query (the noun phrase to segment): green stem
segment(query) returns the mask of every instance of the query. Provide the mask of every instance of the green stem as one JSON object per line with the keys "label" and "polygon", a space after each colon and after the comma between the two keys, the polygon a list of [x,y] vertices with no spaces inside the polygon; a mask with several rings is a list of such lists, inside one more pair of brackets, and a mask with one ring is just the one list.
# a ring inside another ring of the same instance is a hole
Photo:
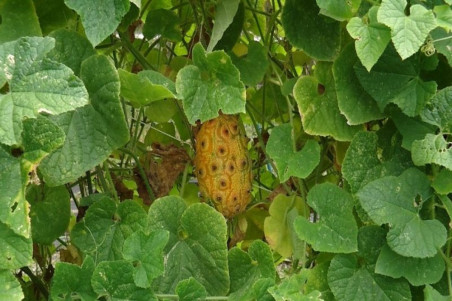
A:
{"label": "green stem", "polygon": [[142,65],[144,69],[150,70],[154,70],[154,68],[149,64],[144,56],[136,49],[135,48],[129,40],[126,34],[123,33],[118,31],[118,35],[120,36],[121,40],[121,41],[125,47],[127,49],[131,52],[138,62]]}
{"label": "green stem", "polygon": [[110,172],[109,167],[107,161],[104,161],[103,164],[103,168],[106,175],[106,178],[108,182],[107,184],[109,188],[110,193],[114,198],[117,202],[119,202],[119,198],[112,178]]}
{"label": "green stem", "polygon": [[155,199],[155,195],[149,183],[148,177],[147,177],[145,172],[137,156],[131,151],[125,148],[120,148],[119,150],[131,156],[134,160],[138,169],[140,176],[142,179],[144,183],[145,187],[147,191],[151,202],[153,202]]}
{"label": "green stem", "polygon": [[103,171],[99,165],[97,167],[96,165],[96,170],[100,184],[101,184],[103,192],[105,192],[106,193],[109,189],[103,173]]}
{"label": "green stem", "polygon": [[41,292],[45,298],[47,300],[49,297],[49,293],[45,285],[42,281],[42,280],[35,276],[31,270],[26,266],[27,267],[22,267],[20,270],[30,277],[33,283]]}
{"label": "green stem", "polygon": [[178,195],[183,198],[185,190],[185,185],[187,180],[188,172],[190,164],[191,163],[187,163],[184,170],[182,178],[182,185],[180,190],[180,194]]}

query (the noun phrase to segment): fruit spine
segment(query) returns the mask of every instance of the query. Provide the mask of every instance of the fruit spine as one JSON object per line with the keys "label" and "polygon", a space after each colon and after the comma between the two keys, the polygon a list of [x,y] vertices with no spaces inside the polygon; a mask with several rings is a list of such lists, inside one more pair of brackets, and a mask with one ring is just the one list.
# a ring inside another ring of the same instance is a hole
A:
{"label": "fruit spine", "polygon": [[247,140],[243,128],[239,126],[238,116],[221,114],[216,118],[203,123],[196,137],[195,173],[198,179],[201,198],[210,200],[214,204],[215,208],[227,218],[231,218],[245,210],[247,205],[251,199],[251,186],[252,182],[251,163],[247,147]]}

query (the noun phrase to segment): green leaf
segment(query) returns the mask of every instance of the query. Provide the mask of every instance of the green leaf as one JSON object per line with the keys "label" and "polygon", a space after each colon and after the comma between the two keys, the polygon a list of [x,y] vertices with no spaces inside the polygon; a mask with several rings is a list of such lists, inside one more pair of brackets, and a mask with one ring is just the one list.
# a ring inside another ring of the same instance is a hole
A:
{"label": "green leaf", "polygon": [[52,114],[60,114],[88,104],[88,94],[81,80],[77,78],[69,68],[61,64],[45,58],[47,54],[54,46],[54,41],[51,37],[41,38],[31,38],[27,37],[0,45],[0,83],[3,83],[2,78],[9,82],[10,93],[5,95],[0,94],[0,109],[3,113],[0,119],[0,135],[4,144],[13,145],[21,143],[22,121],[25,117],[34,118],[40,113]]}
{"label": "green leaf", "polygon": [[400,175],[404,170],[412,165],[411,159],[408,152],[396,147],[394,152],[388,157],[382,157],[378,155],[380,152],[377,141],[378,139],[377,134],[373,132],[359,132],[353,139],[346,153],[342,167],[342,172],[344,177],[350,185],[352,194],[356,192],[368,183],[383,176],[390,175]]}
{"label": "green leaf", "polygon": [[452,31],[452,10],[450,5],[439,5],[434,7],[433,12],[435,12],[437,25],[442,27],[448,31]]}
{"label": "green leaf", "polygon": [[308,212],[305,203],[302,198],[294,196],[290,197],[280,194],[274,198],[269,208],[269,217],[265,218],[264,225],[264,231],[266,240],[270,247],[279,253],[282,257],[286,258],[290,257],[297,246],[295,245],[300,243],[299,239],[296,235],[293,226],[295,218],[300,215],[305,216]]}
{"label": "green leaf", "polygon": [[115,1],[107,0],[65,0],[65,4],[70,8],[74,10],[79,14],[88,39],[94,47],[95,47],[116,30],[121,20],[125,15],[129,9],[131,3],[127,0],[113,0]]}
{"label": "green leaf", "polygon": [[165,77],[160,73],[149,70],[142,71],[137,74],[131,73],[119,68],[118,72],[121,83],[121,89],[120,94],[132,103],[135,107],[139,107],[147,105],[153,102],[167,98],[174,98],[176,93],[175,89],[175,85],[172,81]]}
{"label": "green leaf", "polygon": [[438,282],[441,278],[445,269],[445,264],[443,259],[438,252],[434,257],[428,258],[421,258],[403,257],[392,251],[386,244],[382,249],[378,258],[375,269],[376,273],[396,278],[405,277],[413,286],[417,286],[434,283]]}
{"label": "green leaf", "polygon": [[168,241],[169,233],[163,230],[158,230],[148,234],[141,232],[136,232],[131,235],[124,241],[123,252],[124,259],[134,262],[134,278],[136,286],[145,288],[150,287],[153,279],[163,274],[164,268],[164,263],[163,250]]}
{"label": "green leaf", "polygon": [[320,62],[318,62],[315,71],[315,77],[311,76],[300,77],[294,87],[294,96],[297,102],[302,118],[303,128],[308,134],[326,136],[330,135],[337,140],[342,141],[350,141],[355,133],[359,130],[359,126],[352,126],[348,125],[346,118],[340,113],[336,96],[336,89],[331,69],[332,64]]}
{"label": "green leaf", "polygon": [[430,31],[434,29],[437,26],[434,15],[432,11],[419,4],[411,5],[408,16],[404,13],[407,5],[407,0],[383,0],[378,11],[378,22],[382,23],[391,28],[391,36],[394,45],[402,59],[405,59],[417,52],[424,42]]}
{"label": "green leaf", "polygon": [[31,169],[30,164],[25,164],[25,162],[19,158],[15,158],[7,152],[0,146],[0,222],[4,224],[5,227],[23,237],[29,238],[31,233],[30,229],[29,212],[29,208],[28,204],[25,200],[25,186],[28,181],[28,173]]}
{"label": "green leaf", "polygon": [[313,171],[320,161],[320,146],[313,140],[307,140],[302,150],[294,152],[293,148],[292,129],[290,124],[283,124],[272,129],[270,137],[268,141],[266,150],[268,154],[275,162],[281,182],[285,182],[292,176],[300,178],[306,178]]}
{"label": "green leaf", "polygon": [[276,273],[272,252],[267,244],[260,240],[255,240],[250,246],[248,250],[248,254],[237,247],[232,248],[229,252],[228,260],[229,266],[229,273],[231,282],[230,287],[231,298],[240,300],[249,298],[253,291],[249,289],[260,279],[264,278],[271,279],[274,285]]}
{"label": "green leaf", "polygon": [[62,262],[57,262],[55,268],[55,272],[52,279],[52,283],[50,293],[50,300],[72,300],[73,297],[79,298],[86,301],[93,301],[97,299],[97,295],[91,286],[91,280],[95,267],[93,259],[88,256],[85,259],[81,267],[77,266],[78,265]]}
{"label": "green leaf", "polygon": [[16,233],[7,225],[0,221],[0,243],[2,247],[0,250],[0,269],[18,269],[24,266],[27,266],[33,263],[32,254],[32,242],[31,238],[27,238]]}
{"label": "green leaf", "polygon": [[294,226],[299,238],[311,244],[314,250],[321,252],[342,253],[349,253],[357,251],[357,241],[358,229],[353,214],[353,210],[354,202],[352,196],[345,191],[330,183],[324,183],[315,186],[310,190],[307,199],[308,204],[317,212],[321,219],[316,223],[311,223],[304,217],[298,217],[295,221]]}
{"label": "green leaf", "polygon": [[383,301],[388,301],[411,300],[410,288],[407,282],[401,279],[395,279],[375,274],[369,269],[365,267],[359,267],[357,258],[352,255],[341,254],[335,256],[332,261],[328,273],[328,282],[332,291],[338,301],[372,301],[376,300]]}
{"label": "green leaf", "polygon": [[34,5],[32,0],[23,0],[19,1],[11,0],[4,0],[0,2],[1,19],[0,26],[0,44],[7,42],[12,41],[24,36],[42,36],[39,21],[35,11]]}
{"label": "green leaf", "polygon": [[370,265],[375,264],[379,255],[382,246],[386,244],[386,231],[381,227],[374,225],[370,225],[368,226],[364,226],[359,229],[358,238],[358,255],[365,260],[366,263]]}
{"label": "green leaf", "polygon": [[340,46],[340,23],[329,19],[319,15],[319,8],[314,0],[307,0],[303,1],[293,0],[286,0],[284,6],[281,19],[285,33],[288,39],[294,46],[299,48],[315,59],[325,61],[333,61],[339,52]]}
{"label": "green leaf", "polygon": [[424,289],[424,293],[425,301],[448,301],[450,300],[450,296],[444,296],[442,295],[437,291],[429,285],[426,285]]}
{"label": "green leaf", "polygon": [[179,19],[177,15],[171,10],[163,9],[157,9],[153,10],[150,10],[146,18],[145,24],[143,26],[143,35],[148,39],[152,39],[159,35],[163,37],[172,41],[180,41],[182,37],[179,27]]}
{"label": "green leaf", "polygon": [[73,181],[90,169],[107,159],[113,150],[125,144],[129,138],[129,133],[120,101],[119,95],[120,83],[115,68],[106,56],[92,56],[83,62],[81,70],[81,76],[88,90],[90,97],[90,104],[75,111],[52,117],[53,121],[65,131],[66,135],[65,145],[43,160],[39,168],[48,186],[54,186]]}
{"label": "green leaf", "polygon": [[436,175],[432,183],[432,187],[434,188],[437,193],[445,195],[452,193],[452,171],[444,168]]}
{"label": "green leaf", "polygon": [[96,263],[107,260],[118,260],[123,258],[123,245],[125,240],[134,232],[144,229],[146,222],[146,213],[138,204],[132,201],[126,201],[121,203],[117,206],[115,202],[107,196],[103,194],[102,198],[89,207],[83,220],[75,225],[71,233],[71,241],[85,256],[89,255],[93,257]]}
{"label": "green leaf", "polygon": [[23,122],[23,128],[22,137],[24,152],[23,159],[35,164],[36,164],[43,158],[63,145],[65,138],[65,134],[61,128],[56,125],[53,121],[39,114],[36,119],[25,119]]}
{"label": "green leaf", "polygon": [[307,293],[321,292],[320,293],[323,301],[331,301],[335,299],[329,287],[327,280],[327,273],[330,263],[330,261],[321,262],[320,259],[313,268],[309,272],[307,276],[306,284],[304,290]]}
{"label": "green leaf", "polygon": [[436,126],[443,132],[452,132],[452,87],[447,87],[437,92],[435,96],[433,97],[420,114],[423,121]]}
{"label": "green leaf", "polygon": [[77,15],[74,11],[70,9],[65,5],[64,0],[55,0],[51,1],[43,0],[33,0],[37,16],[38,16],[41,29],[44,36],[55,30],[66,27],[70,27],[74,25],[77,21]]}
{"label": "green leaf", "polygon": [[30,213],[33,241],[42,244],[51,245],[54,240],[55,240],[65,232],[69,224],[71,214],[70,201],[70,196],[65,186],[49,187],[45,185],[31,185],[28,188],[26,197],[31,206]]}
{"label": "green leaf", "polygon": [[402,147],[408,150],[411,150],[412,144],[415,140],[420,140],[424,138],[428,133],[435,133],[436,127],[422,121],[417,117],[409,117],[401,112],[401,111],[397,109],[395,110],[390,110],[390,115],[396,127],[403,137],[402,143]]}
{"label": "green leaf", "polygon": [[212,30],[212,32],[209,44],[207,48],[207,52],[211,52],[223,36],[223,35],[229,26],[233,21],[236,14],[239,6],[240,0],[219,0],[216,5],[215,12],[215,21]]}
{"label": "green leaf", "polygon": [[185,202],[180,198],[173,195],[156,200],[150,208],[148,213],[149,227],[151,231],[161,229],[169,231],[169,241],[165,249],[165,272],[163,276],[153,283],[159,292],[172,293],[180,281],[192,277],[201,283],[210,295],[225,295],[229,289],[229,277],[227,259],[227,232],[226,223],[222,215],[211,207],[205,204],[194,204],[187,208]]}
{"label": "green leaf", "polygon": [[393,46],[389,45],[374,67],[370,73],[360,64],[355,65],[355,71],[359,81],[367,93],[369,93],[376,101],[381,111],[390,103],[393,103],[402,109],[403,113],[411,117],[418,115],[423,109],[425,105],[436,92],[437,84],[433,81],[424,82],[420,74],[421,70],[418,56],[416,55],[406,60],[402,61],[395,51]]}
{"label": "green leaf", "polygon": [[64,29],[59,29],[52,32],[48,35],[55,39],[55,47],[47,55],[47,57],[53,60],[61,63],[69,67],[73,70],[74,74],[79,75],[80,73],[82,62],[89,57],[96,54],[95,50],[88,40],[77,32],[71,31]]}
{"label": "green leaf", "polygon": [[240,72],[240,77],[244,84],[248,86],[256,86],[260,82],[261,82],[266,72],[269,65],[265,49],[261,44],[257,42],[251,41],[248,46],[248,53],[240,58],[236,56],[232,51],[231,55],[231,59],[234,64]]}
{"label": "green leaf", "polygon": [[355,43],[356,52],[361,62],[366,68],[370,73],[370,71],[384,51],[391,38],[390,29],[377,22],[377,15],[378,7],[374,6],[369,11],[367,16],[368,20],[367,22],[360,18],[356,17],[352,18],[348,23],[346,28],[351,37],[356,40]]}
{"label": "green leaf", "polygon": [[414,141],[412,145],[412,159],[415,165],[421,166],[434,163],[445,167],[452,171],[452,150],[450,147],[450,142],[446,141],[442,134],[435,135],[433,134],[427,134],[424,139]]}
{"label": "green leaf", "polygon": [[24,295],[20,284],[18,280],[11,271],[7,270],[0,270],[0,300],[20,301],[24,299]]}
{"label": "green leaf", "polygon": [[349,44],[342,51],[339,56],[335,61],[332,69],[335,82],[338,106],[340,111],[346,118],[348,124],[355,125],[383,118],[384,115],[381,113],[375,101],[363,88],[359,83],[353,68],[358,61],[358,58],[354,49],[353,44]]}
{"label": "green leaf", "polygon": [[317,0],[316,2],[320,9],[320,13],[324,15],[332,18],[339,21],[343,21],[349,19],[354,16],[357,12],[361,4],[361,0],[341,1]]}
{"label": "green leaf", "polygon": [[100,262],[95,269],[91,280],[91,284],[95,292],[101,296],[105,296],[109,300],[134,300],[138,301],[157,300],[153,293],[150,289],[145,289],[137,287],[134,283],[133,274],[134,269],[131,263],[120,259],[119,261],[108,261]]}
{"label": "green leaf", "polygon": [[231,24],[227,28],[224,32],[220,40],[219,40],[213,50],[223,50],[228,51],[232,50],[239,38],[242,32],[244,26],[245,20],[245,6],[243,1],[239,1],[239,4],[236,12]]}
{"label": "green leaf", "polygon": [[197,44],[193,49],[192,55],[194,65],[186,66],[178,72],[176,82],[176,89],[179,96],[183,101],[184,110],[190,123],[194,124],[198,119],[202,122],[217,117],[220,109],[225,114],[245,113],[245,88],[243,84],[240,80],[240,75],[238,70],[232,63],[228,55],[222,51],[216,51],[207,54],[201,45]]}
{"label": "green leaf", "polygon": [[304,269],[301,273],[293,275],[289,277],[282,280],[281,283],[276,286],[272,287],[268,290],[273,297],[277,301],[284,301],[288,300],[293,301],[309,301],[307,300],[318,301],[323,300],[319,291],[313,291],[304,295],[303,288],[306,282],[308,276],[308,272]]}
{"label": "green leaf", "polygon": [[442,224],[437,220],[421,220],[419,216],[419,208],[425,201],[431,197],[430,183],[425,174],[414,168],[410,168],[404,172],[399,177],[391,176],[383,177],[371,182],[359,190],[357,194],[360,200],[361,205],[374,222],[380,225],[388,223],[392,226],[387,236],[387,240],[389,245],[394,251],[403,256],[416,257],[422,258],[435,256],[437,248],[441,247],[446,241],[446,230]]}
{"label": "green leaf", "polygon": [[179,298],[179,301],[184,301],[203,300],[207,297],[207,293],[205,289],[195,278],[191,277],[190,277],[179,282],[175,289],[175,291]]}
{"label": "green leaf", "polygon": [[410,257],[423,258],[435,256],[437,250],[445,244],[447,237],[447,232],[443,224],[438,220],[421,220],[417,215],[403,225],[396,225],[388,232],[387,241],[392,250],[403,256]]}
{"label": "green leaf", "polygon": [[445,56],[450,66],[452,66],[452,51],[450,51],[450,39],[452,39],[452,32],[448,32],[444,29],[439,27],[437,28],[431,32],[431,36],[434,42],[434,46],[437,52],[438,52]]}

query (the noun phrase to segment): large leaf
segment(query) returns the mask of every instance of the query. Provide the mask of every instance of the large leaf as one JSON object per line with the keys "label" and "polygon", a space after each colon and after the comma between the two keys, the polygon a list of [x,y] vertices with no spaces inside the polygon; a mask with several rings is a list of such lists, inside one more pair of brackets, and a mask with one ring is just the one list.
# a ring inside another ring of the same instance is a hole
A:
{"label": "large leaf", "polygon": [[223,35],[229,26],[233,21],[236,14],[239,6],[240,0],[218,0],[215,10],[215,22],[212,31],[212,33],[209,44],[207,48],[207,52],[211,52],[223,36]]}
{"label": "large leaf", "polygon": [[155,38],[155,36],[159,35],[164,38],[174,41],[179,41],[181,38],[181,33],[179,28],[179,19],[175,12],[171,10],[163,9],[155,9],[148,12],[145,23],[143,27],[143,34],[146,38],[151,39]]}
{"label": "large leaf", "polygon": [[364,22],[361,18],[357,17],[352,18],[348,23],[346,28],[352,38],[356,39],[355,44],[356,52],[361,62],[369,72],[384,51],[391,38],[390,29],[377,22],[377,15],[378,7],[374,6],[368,11],[368,22]]}
{"label": "large leaf", "polygon": [[442,134],[435,135],[433,134],[427,134],[423,140],[417,140],[412,143],[412,157],[414,164],[420,166],[434,163],[445,167],[452,171],[452,150],[450,147],[450,142],[446,141],[446,140]]}
{"label": "large leaf", "polygon": [[121,95],[131,102],[134,106],[138,107],[147,105],[155,101],[167,98],[174,98],[176,94],[175,85],[172,81],[165,77],[160,73],[149,70],[142,71],[137,74],[131,73],[119,68],[119,76],[121,83]]}
{"label": "large leaf", "polygon": [[420,114],[423,121],[436,126],[440,128],[441,131],[450,133],[452,130],[452,87],[447,87],[437,92],[435,96],[433,97]]}
{"label": "large leaf", "polygon": [[429,285],[426,285],[424,289],[424,293],[425,301],[446,301],[450,300],[450,296],[444,296],[442,295],[436,290]]}
{"label": "large leaf", "polygon": [[131,3],[127,0],[65,0],[65,4],[72,9],[73,9],[79,14],[87,36],[93,46],[96,46],[116,30],[121,21],[122,17],[128,12]]}
{"label": "large leaf", "polygon": [[163,230],[159,230],[148,234],[141,231],[133,233],[125,240],[123,250],[124,258],[134,262],[134,278],[136,286],[145,288],[150,287],[152,280],[162,274],[164,270],[164,263],[163,250],[169,238],[169,233]]}
{"label": "large leaf", "polygon": [[31,238],[26,238],[16,233],[9,227],[2,222],[0,222],[0,244],[3,246],[0,249],[0,269],[17,269],[29,265],[33,262],[32,255],[32,242]]}
{"label": "large leaf", "polygon": [[161,229],[169,231],[170,238],[165,250],[165,274],[154,283],[159,292],[169,293],[174,291],[179,281],[193,277],[204,286],[210,295],[225,295],[229,289],[229,277],[227,259],[227,234],[226,223],[222,215],[211,207],[205,204],[194,204],[187,208],[183,200],[174,196],[159,198],[154,202],[149,211],[149,223],[151,231]]}
{"label": "large leaf", "polygon": [[76,75],[80,75],[81,66],[82,62],[89,57],[96,53],[89,41],[83,36],[76,32],[63,29],[59,29],[52,32],[48,35],[55,39],[55,47],[49,52],[47,56],[51,59],[61,63],[71,68]]}
{"label": "large leaf", "polygon": [[441,278],[445,269],[445,264],[443,259],[438,252],[434,257],[428,258],[421,258],[403,257],[392,251],[386,244],[382,249],[378,258],[375,269],[376,273],[396,278],[403,277],[407,279],[412,285],[417,286],[434,283],[438,282]]}
{"label": "large leaf", "polygon": [[391,176],[383,177],[371,182],[359,190],[357,194],[360,200],[361,205],[374,222],[378,224],[390,223],[391,228],[387,236],[388,245],[397,253],[403,256],[423,258],[436,256],[437,251],[446,241],[446,228],[437,220],[421,220],[418,211],[420,206],[431,196],[430,183],[426,175],[414,168],[411,168],[402,173],[399,177]]}
{"label": "large leaf", "polygon": [[122,260],[116,261],[105,261],[98,264],[93,273],[91,283],[94,290],[99,296],[104,296],[109,300],[125,300],[148,301],[156,301],[157,299],[151,290],[137,287],[134,283],[133,272],[133,266],[130,262]]}
{"label": "large leaf", "polygon": [[19,1],[11,0],[4,0],[0,2],[1,21],[0,24],[0,44],[10,41],[12,41],[24,36],[40,36],[42,35],[38,17],[35,11],[34,5],[32,0],[23,0]]}
{"label": "large leaf", "polygon": [[302,118],[303,127],[306,132],[312,135],[331,136],[337,140],[342,141],[350,141],[355,133],[360,130],[358,126],[350,126],[347,122],[346,118],[340,113],[336,96],[336,89],[331,69],[332,64],[320,62],[316,64],[315,77],[311,76],[300,77],[294,87],[294,96],[297,102]]}
{"label": "large leaf", "polygon": [[[297,250],[298,244],[300,244],[300,240],[295,233],[293,225],[295,218],[300,215],[304,216],[308,214],[306,205],[302,198],[295,196],[289,197],[281,194],[274,198],[270,206],[269,211],[270,216],[264,219],[264,231],[266,240],[272,249],[278,252],[282,257],[286,258],[292,255],[293,252]],[[300,254],[294,254],[295,257],[300,257]]]}
{"label": "large leaf", "polygon": [[317,4],[320,8],[320,13],[324,15],[328,16],[339,21],[342,21],[351,18],[355,14],[356,14],[361,4],[361,0],[341,1],[317,0],[316,0]]}
{"label": "large leaf", "polygon": [[335,296],[338,301],[372,301],[376,300],[383,301],[392,301],[411,300],[410,288],[406,281],[399,279],[399,280],[375,274],[369,269],[364,266],[360,268],[357,258],[352,255],[341,254],[334,257],[330,265],[328,273],[328,283]]}
{"label": "large leaf", "polygon": [[123,245],[125,240],[133,233],[143,229],[146,224],[146,213],[137,203],[130,201],[123,202],[118,205],[111,199],[108,196],[104,195],[89,207],[83,220],[75,225],[71,233],[71,242],[86,256],[91,255],[96,263],[107,260],[118,260],[123,258]]}
{"label": "large leaf", "polygon": [[286,0],[283,10],[281,20],[288,40],[295,46],[301,49],[313,58],[320,60],[333,61],[339,52],[340,44],[340,23],[321,16],[315,0],[306,0],[302,1],[294,0]]}
{"label": "large leaf", "polygon": [[240,77],[244,84],[248,86],[256,86],[263,78],[266,72],[269,65],[265,48],[261,44],[257,42],[251,41],[248,46],[248,53],[242,57],[236,57],[233,52],[231,55],[231,59],[235,66],[239,69],[240,73]]}
{"label": "large leaf", "polygon": [[88,256],[84,261],[81,267],[73,264],[62,262],[58,262],[55,268],[55,272],[52,279],[52,283],[50,292],[51,300],[69,300],[73,297],[76,297],[86,301],[97,300],[97,295],[93,290],[91,286],[91,279],[95,266],[93,259]]}
{"label": "large leaf", "polygon": [[2,114],[0,120],[0,134],[3,144],[12,145],[21,143],[22,121],[25,117],[34,118],[40,113],[53,114],[60,114],[88,104],[88,94],[81,80],[74,75],[71,69],[61,64],[45,58],[48,52],[53,48],[55,43],[51,37],[41,38],[31,38],[27,37],[0,45],[0,87],[6,80],[9,84],[9,93],[5,95],[0,94],[0,110]]}
{"label": "large leaf", "polygon": [[345,191],[330,183],[324,183],[315,186],[310,190],[307,199],[308,204],[317,212],[321,219],[316,223],[312,223],[304,217],[298,217],[295,221],[294,226],[299,238],[311,244],[314,250],[322,252],[343,253],[349,253],[357,251],[357,242],[358,228],[353,216],[353,210],[354,202],[352,196]]}
{"label": "large leaf", "polygon": [[407,167],[412,166],[411,159],[408,152],[396,146],[395,151],[391,152],[390,156],[385,158],[378,155],[380,151],[378,147],[378,139],[377,134],[370,132],[359,132],[353,139],[347,151],[343,162],[342,171],[344,177],[350,185],[352,193],[355,193],[366,184],[385,175],[400,175]]}
{"label": "large leaf", "polygon": [[274,284],[276,273],[273,256],[269,247],[267,244],[259,240],[255,240],[250,246],[248,250],[248,254],[237,247],[230,250],[228,258],[229,266],[229,271],[231,282],[230,291],[232,299],[238,299],[242,300],[251,297],[254,292],[250,289],[259,279],[270,279]]}
{"label": "large leaf", "polygon": [[222,51],[216,51],[207,54],[201,45],[197,44],[193,49],[193,65],[187,66],[180,70],[177,75],[176,84],[176,89],[179,96],[183,101],[184,110],[190,123],[194,124],[198,119],[202,122],[217,117],[220,109],[225,114],[233,114],[245,112],[245,88],[240,79],[239,71],[232,63],[228,55]]}
{"label": "large leaf", "polygon": [[191,277],[190,278],[180,281],[176,287],[175,291],[179,298],[179,301],[205,300],[207,296],[207,293],[204,287],[195,279]]}
{"label": "large leaf", "polygon": [[64,140],[64,133],[51,121],[47,118],[39,116],[35,119],[24,119],[22,136],[24,152],[22,156],[16,158],[0,147],[0,221],[6,224],[10,229],[18,234],[27,238],[31,235],[30,231],[29,206],[25,199],[25,187],[28,181],[28,174],[41,159],[57,148],[60,147]]}
{"label": "large leaf", "polygon": [[313,171],[320,161],[320,146],[313,140],[308,140],[301,151],[295,152],[293,149],[293,144],[292,129],[290,124],[284,124],[277,127],[273,128],[266,148],[268,154],[275,162],[278,172],[279,177],[281,182],[285,182],[292,176],[300,178],[306,178]]}
{"label": "large leaf", "polygon": [[7,270],[0,270],[0,300],[19,301],[24,300],[24,295],[20,284],[18,280],[11,271]]}
{"label": "large leaf", "polygon": [[129,133],[120,102],[119,94],[120,86],[119,79],[114,66],[105,56],[92,56],[83,62],[81,70],[81,76],[88,90],[90,98],[90,105],[52,118],[66,133],[66,139],[63,147],[44,159],[39,167],[47,184],[51,186],[60,185],[75,180],[87,171],[108,158],[113,150],[125,144],[129,138]]}
{"label": "large leaf", "polygon": [[359,81],[367,93],[369,93],[376,101],[381,111],[390,103],[394,103],[407,115],[412,117],[418,115],[423,109],[425,105],[436,92],[437,84],[433,81],[424,82],[421,76],[421,68],[418,55],[412,57],[403,61],[395,51],[393,46],[389,45],[370,73],[360,64],[355,64],[355,71]]}
{"label": "large leaf", "polygon": [[31,219],[32,235],[33,241],[39,243],[49,245],[67,230],[69,223],[71,213],[70,202],[70,196],[65,186],[51,187],[43,185],[31,185],[27,191],[27,200],[31,205],[30,215]]}
{"label": "large leaf", "polygon": [[378,21],[390,27],[391,31],[392,40],[396,48],[402,59],[405,59],[417,52],[427,37],[430,31],[437,27],[433,11],[428,9],[421,5],[417,4],[410,6],[408,16],[405,12],[407,4],[407,0],[383,0],[378,11]]}
{"label": "large leaf", "polygon": [[347,118],[347,122],[351,125],[355,125],[382,118],[383,116],[378,107],[375,101],[363,88],[360,84],[353,69],[358,60],[355,50],[352,44],[350,44],[343,49],[339,56],[335,61],[333,65],[333,74],[335,82],[338,106],[341,113]]}

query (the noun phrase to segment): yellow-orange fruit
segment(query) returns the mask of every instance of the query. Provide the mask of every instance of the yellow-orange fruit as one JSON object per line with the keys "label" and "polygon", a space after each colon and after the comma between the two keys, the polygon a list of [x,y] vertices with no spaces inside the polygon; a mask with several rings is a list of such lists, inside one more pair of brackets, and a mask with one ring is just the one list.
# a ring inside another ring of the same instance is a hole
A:
{"label": "yellow-orange fruit", "polygon": [[238,123],[238,116],[221,114],[216,118],[203,123],[196,137],[195,173],[197,177],[200,191],[202,198],[210,200],[218,211],[222,213],[226,218],[231,218],[239,213],[244,211],[251,198],[251,187],[252,181],[251,162],[247,148],[247,139],[242,128]]}

